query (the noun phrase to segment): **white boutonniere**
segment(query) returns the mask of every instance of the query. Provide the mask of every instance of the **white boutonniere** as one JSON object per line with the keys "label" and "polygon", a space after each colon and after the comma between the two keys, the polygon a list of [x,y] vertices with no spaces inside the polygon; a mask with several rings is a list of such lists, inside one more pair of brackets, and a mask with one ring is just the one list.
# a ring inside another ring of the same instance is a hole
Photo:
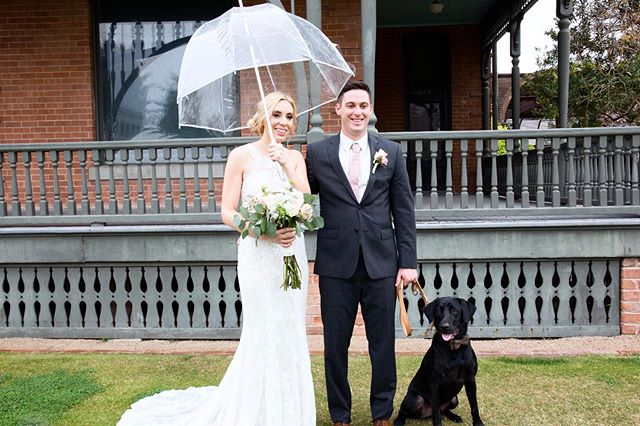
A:
{"label": "white boutonniere", "polygon": [[372,174],[375,174],[376,168],[377,170],[378,165],[382,165],[384,168],[388,163],[388,158],[387,160],[388,153],[381,149],[374,153],[373,164]]}

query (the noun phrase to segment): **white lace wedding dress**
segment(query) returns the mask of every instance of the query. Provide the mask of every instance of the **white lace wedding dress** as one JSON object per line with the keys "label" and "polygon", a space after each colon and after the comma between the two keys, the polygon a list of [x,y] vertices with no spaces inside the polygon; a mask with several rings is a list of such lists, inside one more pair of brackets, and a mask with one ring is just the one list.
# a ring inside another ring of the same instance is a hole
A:
{"label": "white lace wedding dress", "polygon": [[[264,240],[248,237],[240,241],[238,251],[238,272],[242,301],[242,334],[234,357],[219,385],[181,390],[168,390],[136,402],[124,413],[118,425],[184,425],[265,426],[269,425],[288,426],[314,426],[316,422],[315,400],[305,326],[305,312],[308,284],[308,266],[303,237],[297,237],[295,244],[295,253],[303,280],[301,289],[283,291],[283,251],[281,247]],[[260,153],[254,145],[248,145],[253,160],[244,176],[241,201],[246,205],[247,196],[261,193],[261,187],[266,186],[271,190],[283,189],[284,181],[278,174],[278,166]]]}

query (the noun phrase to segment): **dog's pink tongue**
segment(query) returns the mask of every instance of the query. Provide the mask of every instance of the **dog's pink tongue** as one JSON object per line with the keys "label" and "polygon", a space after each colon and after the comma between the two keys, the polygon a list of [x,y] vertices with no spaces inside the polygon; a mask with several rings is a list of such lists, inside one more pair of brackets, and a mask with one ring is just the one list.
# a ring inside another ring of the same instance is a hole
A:
{"label": "dog's pink tongue", "polygon": [[452,339],[453,339],[454,335],[452,334],[443,334],[441,335],[443,340],[448,342],[449,341]]}

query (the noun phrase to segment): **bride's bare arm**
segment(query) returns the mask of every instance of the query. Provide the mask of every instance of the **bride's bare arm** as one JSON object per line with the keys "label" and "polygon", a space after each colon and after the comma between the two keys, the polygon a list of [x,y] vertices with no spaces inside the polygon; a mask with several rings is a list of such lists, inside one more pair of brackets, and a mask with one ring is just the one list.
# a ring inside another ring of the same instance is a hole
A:
{"label": "bride's bare arm", "polygon": [[223,183],[221,212],[222,220],[225,224],[241,233],[243,231],[233,224],[233,219],[236,214],[241,194],[242,181],[244,169],[243,165],[247,163],[248,158],[248,154],[243,148],[235,148],[230,154],[226,164]]}
{"label": "bride's bare arm", "polygon": [[293,186],[303,192],[308,193],[310,192],[310,188],[306,172],[306,166],[302,154],[296,150],[289,150],[278,144],[271,144],[269,147],[269,153],[272,159],[279,162]]}

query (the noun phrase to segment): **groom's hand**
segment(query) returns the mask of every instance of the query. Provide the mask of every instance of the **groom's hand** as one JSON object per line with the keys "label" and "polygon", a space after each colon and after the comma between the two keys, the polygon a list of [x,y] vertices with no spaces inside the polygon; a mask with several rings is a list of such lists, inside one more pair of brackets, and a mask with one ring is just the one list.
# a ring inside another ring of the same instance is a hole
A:
{"label": "groom's hand", "polygon": [[395,286],[398,287],[402,286],[402,288],[406,288],[410,283],[416,282],[418,278],[416,269],[400,268],[398,271]]}

